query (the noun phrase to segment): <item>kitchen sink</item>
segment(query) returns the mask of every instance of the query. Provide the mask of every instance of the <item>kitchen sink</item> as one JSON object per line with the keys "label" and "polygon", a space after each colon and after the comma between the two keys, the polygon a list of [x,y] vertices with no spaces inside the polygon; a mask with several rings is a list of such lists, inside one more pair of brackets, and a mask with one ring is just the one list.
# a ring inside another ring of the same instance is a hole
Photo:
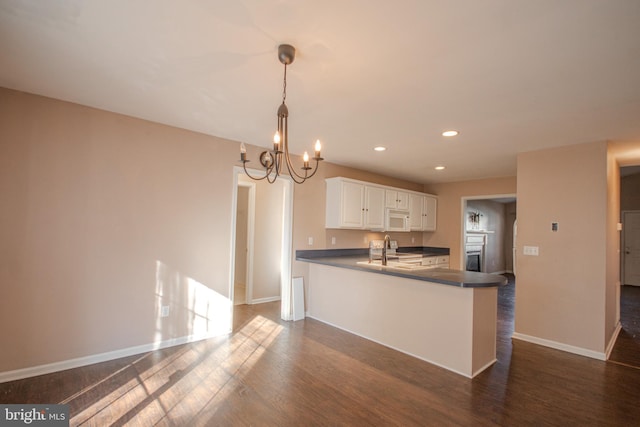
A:
{"label": "kitchen sink", "polygon": [[397,261],[388,261],[386,266],[382,265],[381,260],[374,260],[370,262],[366,261],[361,261],[356,263],[359,265],[375,268],[380,268],[393,269],[407,271],[417,271],[431,269],[434,267],[432,266],[424,266],[419,263],[412,263]]}

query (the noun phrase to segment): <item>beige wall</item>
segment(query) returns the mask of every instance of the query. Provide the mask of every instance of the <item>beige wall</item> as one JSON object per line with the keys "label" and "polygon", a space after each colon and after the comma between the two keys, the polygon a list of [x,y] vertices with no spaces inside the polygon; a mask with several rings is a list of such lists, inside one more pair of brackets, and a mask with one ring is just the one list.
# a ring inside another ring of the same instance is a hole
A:
{"label": "beige wall", "polygon": [[[229,328],[230,236],[233,167],[239,146],[216,138],[51,99],[0,89],[0,193],[3,207],[0,212],[0,287],[0,333],[5,339],[0,356],[0,372],[76,358],[191,335],[201,335]],[[159,319],[159,312],[162,305],[170,305],[170,317]]]}
{"label": "beige wall", "polygon": [[[599,142],[526,153],[518,155],[518,205],[517,278],[515,332],[526,336],[602,353],[605,348],[605,309],[604,298],[607,279],[606,275],[608,190],[607,185],[607,143]],[[539,256],[526,256],[522,254],[524,245],[539,247]],[[559,223],[559,232],[552,232],[550,224],[555,221]]]}
{"label": "beige wall", "polygon": [[516,177],[497,178],[451,183],[425,185],[424,191],[429,193],[438,195],[437,220],[437,230],[433,232],[425,232],[423,242],[424,246],[449,247],[451,252],[450,259],[451,268],[464,269],[462,250],[462,199],[467,197],[488,196],[516,194]]}
{"label": "beige wall", "polygon": [[237,189],[236,214],[236,224],[235,247],[234,279],[234,283],[238,284],[247,285],[247,280],[248,244],[249,201],[250,191],[249,187],[239,185]]}

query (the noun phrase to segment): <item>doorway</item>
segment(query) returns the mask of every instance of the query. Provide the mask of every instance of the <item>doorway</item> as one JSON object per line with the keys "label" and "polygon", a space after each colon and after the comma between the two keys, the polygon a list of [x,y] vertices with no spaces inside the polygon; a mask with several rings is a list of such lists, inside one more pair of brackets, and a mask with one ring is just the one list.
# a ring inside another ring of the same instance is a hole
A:
{"label": "doorway", "polygon": [[462,239],[460,248],[461,254],[461,262],[460,269],[496,274],[513,273],[515,264],[514,235],[514,223],[516,219],[516,194],[511,194],[464,197],[461,199],[462,217],[461,225],[462,229],[461,235]]}
{"label": "doorway", "polygon": [[255,197],[256,187],[255,183],[238,182],[237,187],[235,239],[235,256],[234,283],[233,301],[234,305],[251,304],[252,300],[253,276],[253,260],[254,236],[255,214]]}
{"label": "doorway", "polygon": [[622,218],[623,229],[622,238],[622,271],[623,285],[640,286],[640,211],[622,211]]}
{"label": "doorway", "polygon": [[622,224],[622,231],[620,235],[620,281],[617,319],[620,321],[621,328],[609,357],[609,361],[635,367],[640,368],[640,325],[640,181],[640,166],[626,166],[620,168],[620,220]]}
{"label": "doorway", "polygon": [[292,223],[293,201],[292,181],[287,177],[278,177],[272,185],[265,180],[255,181],[246,176],[242,168],[235,167],[234,172],[234,196],[232,218],[232,261],[230,287],[230,298],[233,306],[244,304],[252,305],[277,301],[281,303],[281,315],[284,320],[290,320]]}

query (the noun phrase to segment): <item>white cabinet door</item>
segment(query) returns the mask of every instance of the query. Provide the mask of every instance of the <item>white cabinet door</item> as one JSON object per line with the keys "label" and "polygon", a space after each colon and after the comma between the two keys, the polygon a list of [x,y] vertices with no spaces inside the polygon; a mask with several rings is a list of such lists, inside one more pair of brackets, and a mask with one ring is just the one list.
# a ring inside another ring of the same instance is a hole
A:
{"label": "white cabinet door", "polygon": [[326,194],[326,213],[325,224],[326,228],[343,228],[362,229],[364,225],[364,184],[341,179],[342,178],[331,178],[326,180],[327,187]]}
{"label": "white cabinet door", "polygon": [[419,231],[423,229],[423,225],[424,201],[424,196],[419,194],[415,194],[411,193],[409,196],[409,215],[410,229]]}
{"label": "white cabinet door", "polygon": [[398,203],[397,208],[400,209],[409,209],[409,193],[401,191],[398,191],[397,194],[398,199]]}
{"label": "white cabinet door", "polygon": [[404,209],[409,209],[409,193],[401,191],[393,190],[385,190],[385,207],[389,208]]}
{"label": "white cabinet door", "polygon": [[436,222],[437,202],[437,198],[430,196],[425,196],[424,202],[423,231],[436,231]]}
{"label": "white cabinet door", "polygon": [[342,182],[341,206],[341,227],[356,228],[363,228],[364,224],[363,214],[364,210],[363,202],[364,198],[364,185],[350,182]]}
{"label": "white cabinet door", "polygon": [[366,185],[365,188],[365,221],[364,228],[371,230],[382,229],[384,228],[385,200],[385,189],[380,187],[370,186]]}

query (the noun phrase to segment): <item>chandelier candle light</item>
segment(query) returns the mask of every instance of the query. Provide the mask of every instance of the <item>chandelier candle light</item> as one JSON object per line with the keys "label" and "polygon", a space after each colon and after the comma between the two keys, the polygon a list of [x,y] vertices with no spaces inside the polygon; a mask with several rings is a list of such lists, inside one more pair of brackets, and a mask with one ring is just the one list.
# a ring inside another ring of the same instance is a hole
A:
{"label": "chandelier candle light", "polygon": [[[264,176],[259,177],[255,177],[250,174],[246,167],[246,163],[250,162],[246,158],[246,146],[241,142],[240,151],[240,161],[242,162],[245,173],[252,179],[257,180],[261,180],[266,178],[269,183],[273,183],[281,173],[284,163],[290,175],[294,182],[300,184],[315,175],[318,169],[319,162],[323,160],[321,156],[321,145],[319,140],[316,140],[314,156],[315,164],[314,168],[310,167],[310,160],[307,151],[303,156],[303,168],[304,174],[300,174],[295,171],[292,164],[289,153],[288,128],[288,109],[285,102],[286,98],[286,76],[287,66],[292,63],[295,57],[295,49],[292,45],[283,44],[278,47],[278,57],[281,63],[284,64],[284,73],[282,103],[279,107],[277,113],[278,120],[277,125],[277,130],[274,135],[273,140],[273,150],[269,151],[263,151],[260,155],[259,160],[265,171]],[[308,172],[313,169],[313,172]]]}

